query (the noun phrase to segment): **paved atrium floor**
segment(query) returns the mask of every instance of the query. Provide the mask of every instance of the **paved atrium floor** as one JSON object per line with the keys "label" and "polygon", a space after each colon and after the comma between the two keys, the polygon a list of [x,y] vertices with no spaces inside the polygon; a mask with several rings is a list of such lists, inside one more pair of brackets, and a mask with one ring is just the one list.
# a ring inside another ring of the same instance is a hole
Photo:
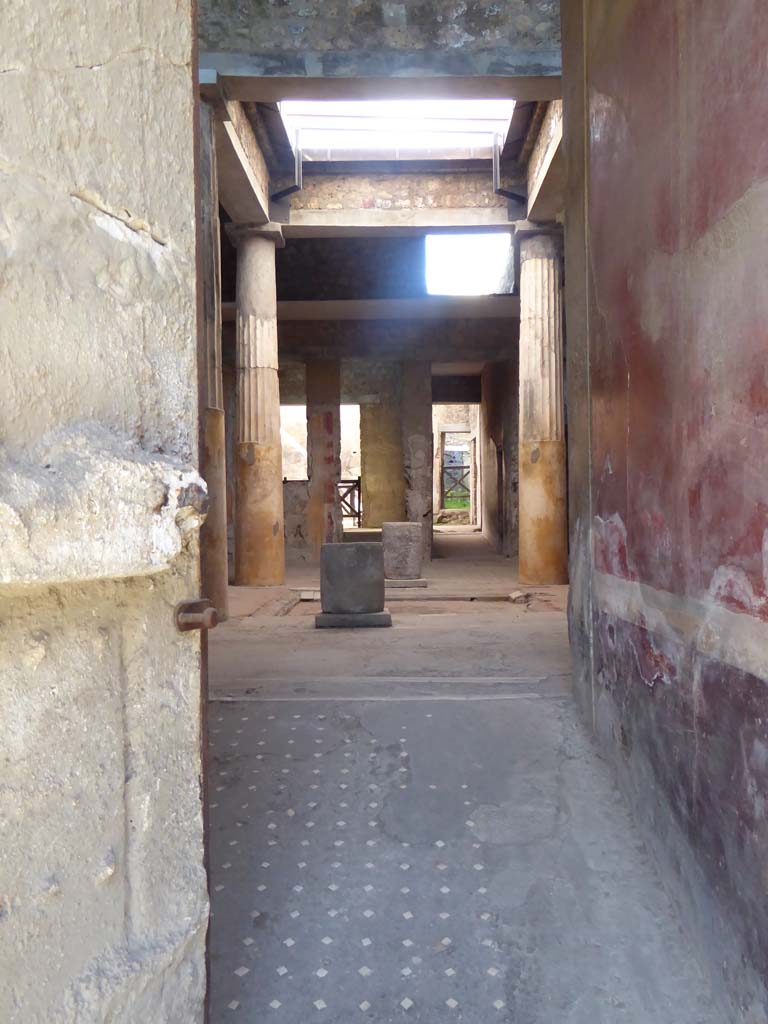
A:
{"label": "paved atrium floor", "polygon": [[719,1018],[670,903],[610,776],[577,718],[568,689],[568,649],[562,602],[543,599],[537,604],[447,602],[441,611],[425,611],[423,598],[398,605],[393,630],[313,631],[310,608],[275,614],[275,608],[234,619],[211,635],[210,806],[212,1024],[232,1021],[333,1024],[398,1022],[488,1024],[714,1024]]}

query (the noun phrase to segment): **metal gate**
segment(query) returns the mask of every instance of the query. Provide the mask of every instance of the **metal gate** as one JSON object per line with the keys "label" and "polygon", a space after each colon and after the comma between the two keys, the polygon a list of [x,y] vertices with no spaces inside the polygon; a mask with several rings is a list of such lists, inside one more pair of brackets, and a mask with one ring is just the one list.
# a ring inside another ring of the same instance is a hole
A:
{"label": "metal gate", "polygon": [[342,521],[348,525],[350,519],[358,529],[362,526],[361,478],[351,480],[339,480],[337,486],[341,505]]}
{"label": "metal gate", "polygon": [[471,452],[468,438],[446,435],[446,443],[443,449],[443,463],[441,469],[441,489],[442,495],[441,508],[446,509],[470,509],[471,503]]}

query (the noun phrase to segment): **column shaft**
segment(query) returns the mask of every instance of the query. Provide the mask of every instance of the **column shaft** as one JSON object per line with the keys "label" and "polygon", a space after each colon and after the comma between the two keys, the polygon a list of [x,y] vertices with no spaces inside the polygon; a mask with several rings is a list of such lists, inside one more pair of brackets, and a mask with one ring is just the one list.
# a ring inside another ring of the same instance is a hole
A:
{"label": "column shaft", "polygon": [[519,549],[521,582],[529,584],[555,584],[567,582],[566,444],[565,440],[563,390],[562,277],[561,242],[554,236],[535,236],[522,240],[520,282],[521,316],[520,328]]}
{"label": "column shaft", "polygon": [[285,578],[285,555],[277,327],[275,245],[281,238],[279,228],[269,225],[258,226],[234,225],[231,232],[238,245],[236,382],[237,398],[236,431],[236,482],[237,504],[235,523],[235,578],[238,585],[263,586],[281,585]]}
{"label": "column shaft", "polygon": [[343,533],[340,500],[337,484],[341,477],[340,373],[340,362],[336,360],[319,360],[306,363],[307,433],[309,496],[307,511],[307,538],[312,550],[312,558],[319,561],[321,544],[342,541]]}
{"label": "column shaft", "polygon": [[220,226],[218,210],[218,187],[216,170],[213,109],[203,101],[200,106],[200,221],[198,243],[200,252],[202,301],[200,360],[201,473],[208,486],[208,513],[200,535],[201,575],[201,593],[213,603],[222,619],[228,616],[227,520],[225,432],[223,402],[221,339]]}

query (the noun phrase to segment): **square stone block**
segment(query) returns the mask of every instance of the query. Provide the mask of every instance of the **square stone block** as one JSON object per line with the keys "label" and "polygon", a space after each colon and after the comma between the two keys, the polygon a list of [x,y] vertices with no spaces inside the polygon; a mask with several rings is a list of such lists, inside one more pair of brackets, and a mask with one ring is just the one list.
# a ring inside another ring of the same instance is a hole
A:
{"label": "square stone block", "polygon": [[321,605],[323,613],[345,615],[383,612],[385,597],[384,566],[382,545],[377,543],[335,543],[321,545]]}
{"label": "square stone block", "polygon": [[389,522],[382,525],[382,543],[384,555],[384,571],[387,579],[417,579],[421,578],[422,560],[423,531],[421,523],[401,522]]}

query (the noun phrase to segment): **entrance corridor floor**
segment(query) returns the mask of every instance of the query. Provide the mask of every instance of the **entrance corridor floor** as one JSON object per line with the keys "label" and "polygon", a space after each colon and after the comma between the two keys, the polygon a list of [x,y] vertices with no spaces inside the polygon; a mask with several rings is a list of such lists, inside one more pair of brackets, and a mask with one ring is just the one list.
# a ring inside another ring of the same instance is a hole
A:
{"label": "entrance corridor floor", "polygon": [[[716,1024],[708,985],[610,774],[578,720],[569,691],[567,635],[562,611],[496,603],[466,608],[454,600],[448,613],[425,612],[422,600],[398,606],[392,631],[314,631],[309,614],[248,616],[231,621],[212,635],[209,790],[211,899],[211,1022],[331,1024],[400,1022],[488,1024]],[[374,657],[362,657],[365,643],[388,644],[402,657],[389,656],[382,674]],[[431,671],[435,649],[452,656],[450,675]],[[280,677],[280,649],[287,655]]]}

